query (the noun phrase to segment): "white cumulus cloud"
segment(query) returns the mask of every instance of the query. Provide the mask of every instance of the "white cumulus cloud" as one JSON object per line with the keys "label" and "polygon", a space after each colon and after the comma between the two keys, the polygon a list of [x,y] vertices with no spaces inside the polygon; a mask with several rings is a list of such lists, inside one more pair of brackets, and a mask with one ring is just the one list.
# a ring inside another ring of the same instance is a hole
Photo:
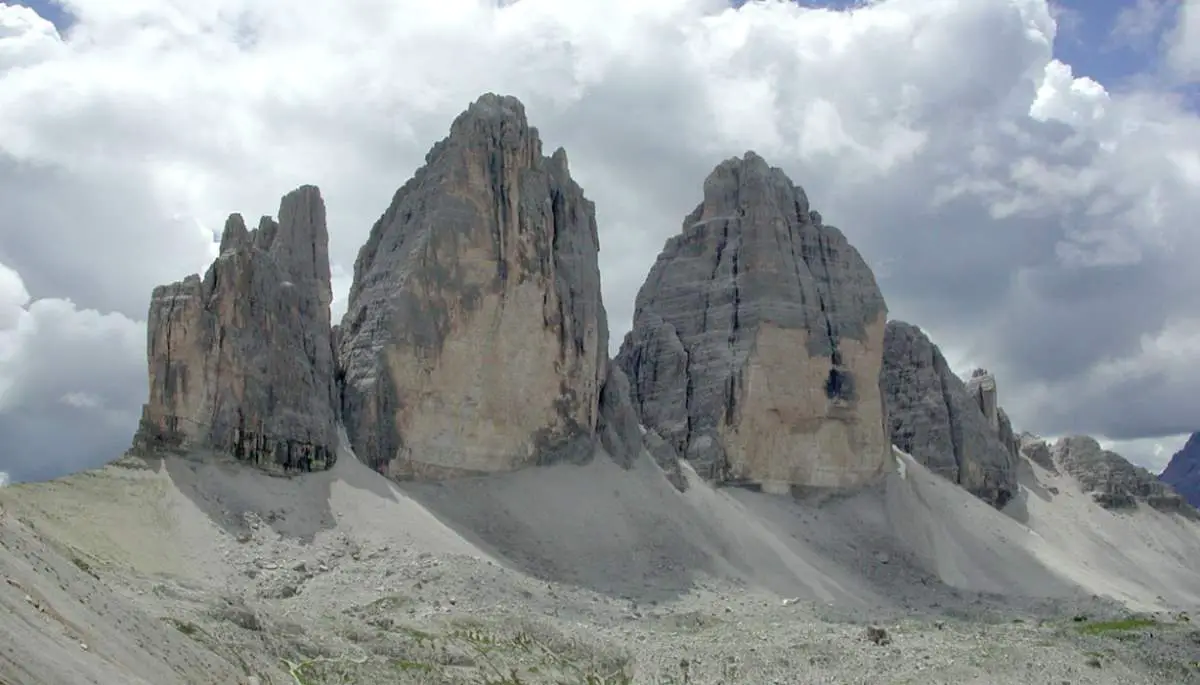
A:
{"label": "white cumulus cloud", "polygon": [[[308,0],[302,13],[282,0],[129,0],[63,0],[77,23],[62,36],[28,9],[0,5],[0,264],[0,431],[25,441],[0,466],[18,479],[109,459],[129,440],[144,393],[144,317],[151,287],[202,269],[213,254],[212,235],[229,212],[272,213],[281,194],[304,182],[320,185],[327,201],[338,302],[342,306],[354,258],[372,223],[459,111],[485,90],[520,96],[549,147],[566,146],[574,175],[597,205],[605,299],[616,340],[629,325],[635,293],[659,250],[699,198],[702,179],[718,161],[752,147],[806,188],[815,207],[875,264],[892,313],[935,331],[950,353],[992,367],[1018,426],[1051,433],[1090,431],[1116,439],[1140,439],[1197,428],[1185,408],[1200,386],[1196,372],[1174,369],[1171,383],[1156,385],[1168,358],[1150,341],[1194,334],[1184,322],[1200,307],[1200,235],[1189,228],[1200,209],[1196,183],[1200,120],[1164,92],[1108,89],[1053,55],[1057,24],[1046,0],[879,0],[845,13],[765,1],[734,10],[721,0],[516,0]],[[1186,33],[1195,14],[1191,1],[1170,30]],[[1114,383],[1141,395],[1114,394]]]}

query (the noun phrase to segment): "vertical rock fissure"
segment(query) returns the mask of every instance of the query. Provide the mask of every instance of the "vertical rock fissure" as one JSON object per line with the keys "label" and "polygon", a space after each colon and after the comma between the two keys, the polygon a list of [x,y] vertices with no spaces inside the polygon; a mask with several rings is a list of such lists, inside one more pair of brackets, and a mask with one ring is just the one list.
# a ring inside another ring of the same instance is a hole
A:
{"label": "vertical rock fissure", "polygon": [[[734,239],[736,243],[732,248],[731,256],[732,288],[732,305],[730,330],[728,338],[728,343],[731,349],[736,349],[741,330],[740,321],[741,295],[739,263],[739,255],[741,247],[741,235],[739,231]],[[736,410],[738,378],[741,372],[741,366],[746,360],[735,360],[731,369],[726,389],[725,422],[728,426],[733,424]],[[728,223],[725,230],[725,242],[729,241]],[[741,216],[737,218],[740,223]]]}
{"label": "vertical rock fissure", "polygon": [[[539,262],[545,264],[546,278],[544,282],[546,286],[544,297],[549,298],[553,296],[557,280],[554,276],[556,272],[554,260],[560,249],[560,237],[567,231],[566,218],[567,208],[563,192],[553,187],[550,194],[551,202],[551,220],[552,234],[549,238],[549,254],[545,257],[539,256]],[[558,358],[560,362],[566,362],[568,351],[568,338],[571,332],[568,328],[572,292],[557,292],[557,309],[559,317],[557,324],[558,340]],[[580,356],[583,352],[583,341],[581,335],[576,335],[574,353]]]}
{"label": "vertical rock fissure", "polygon": [[963,449],[963,441],[961,425],[954,403],[950,396],[950,390],[947,385],[948,379],[944,376],[940,378],[941,399],[945,404],[950,423],[950,429],[949,434],[952,447],[952,453],[957,469],[958,482],[964,482],[966,476]]}
{"label": "vertical rock fissure", "polygon": [[497,274],[499,281],[503,284],[508,280],[505,239],[506,235],[508,214],[508,195],[505,187],[503,151],[492,147],[489,162],[489,174],[491,178],[493,197],[493,208],[496,229],[495,242],[496,248]]}

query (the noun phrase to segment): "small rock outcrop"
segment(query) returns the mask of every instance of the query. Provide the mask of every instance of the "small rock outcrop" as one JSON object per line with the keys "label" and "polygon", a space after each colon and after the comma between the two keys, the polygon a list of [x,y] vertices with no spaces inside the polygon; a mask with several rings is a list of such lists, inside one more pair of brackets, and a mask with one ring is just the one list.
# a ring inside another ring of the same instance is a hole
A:
{"label": "small rock outcrop", "polygon": [[1061,470],[1074,477],[1085,492],[1089,493],[1096,502],[1105,508],[1118,510],[1136,507],[1140,502],[1166,512],[1178,512],[1194,515],[1195,512],[1177,492],[1145,469],[1134,465],[1117,453],[1102,449],[1098,441],[1088,436],[1073,436],[1060,439],[1052,448],[1052,458]]}
{"label": "small rock outcrop", "polygon": [[1165,469],[1160,476],[1160,480],[1172,487],[1193,506],[1200,507],[1200,432],[1192,434],[1182,449],[1175,453]]}
{"label": "small rock outcrop", "polygon": [[[997,404],[994,379],[977,375],[966,384],[951,370],[940,350],[919,327],[900,321],[889,321],[884,338],[883,367],[879,381],[887,412],[888,427],[891,442],[931,470],[997,507],[1002,507],[1017,491],[1017,463],[1014,449],[1005,443],[1003,428],[1007,421]],[[1009,442],[1015,442],[1008,425]]]}
{"label": "small rock outcrop", "polygon": [[1019,437],[1021,455],[1030,461],[1055,474],[1059,473],[1058,469],[1054,462],[1050,444],[1039,436],[1031,433],[1022,433]]}
{"label": "small rock outcrop", "polygon": [[609,366],[607,316],[601,299],[597,228],[593,205],[571,177],[563,149],[545,157],[537,130],[528,124],[523,104],[512,96],[483,95],[452,123],[449,135],[433,147],[415,176],[402,186],[373,228],[356,261],[347,312],[336,334],[342,391],[342,414],[351,443],[362,461],[392,478],[438,479],[462,475],[506,471],[536,464],[590,459],[597,442],[618,454],[641,441],[619,370]]}
{"label": "small rock outcrop", "polygon": [[996,434],[1001,442],[1013,457],[1017,457],[1020,451],[1020,439],[1014,432],[1010,419],[998,403],[998,394],[995,376],[985,369],[976,368],[972,373],[966,384],[967,391],[979,407],[992,431]]}
{"label": "small rock outcrop", "polygon": [[330,328],[331,287],[325,207],[318,188],[306,185],[282,197],[277,221],[265,216],[256,230],[248,230],[241,215],[234,214],[226,221],[219,254],[202,279],[197,275],[154,289],[148,315],[149,395],[135,441],[135,449],[214,450],[270,470],[310,471],[326,469],[334,463],[337,447],[335,373]]}
{"label": "small rock outcrop", "polygon": [[616,361],[630,378],[634,406],[648,433],[648,445],[660,437],[677,455],[687,458],[701,476],[716,481],[757,485],[768,491],[788,491],[792,486],[839,487],[859,484],[881,473],[891,462],[878,383],[887,308],[870,268],[837,228],[825,225],[799,186],[752,151],[721,163],[705,180],[703,202],[684,220],[682,233],[668,240],[637,297],[633,328],[624,340]]}

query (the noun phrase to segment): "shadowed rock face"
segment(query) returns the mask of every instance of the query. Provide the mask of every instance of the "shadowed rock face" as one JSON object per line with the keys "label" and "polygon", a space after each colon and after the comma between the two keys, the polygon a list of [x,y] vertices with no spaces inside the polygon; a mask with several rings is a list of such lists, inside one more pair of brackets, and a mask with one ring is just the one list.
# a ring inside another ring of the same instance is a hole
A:
{"label": "shadowed rock face", "polygon": [[221,253],[202,279],[197,275],[154,289],[148,316],[149,396],[134,444],[138,449],[206,449],[230,453],[237,458],[270,470],[301,471],[323,470],[334,463],[336,450],[336,399],[330,325],[331,287],[324,204],[317,187],[303,186],[281,200],[278,222],[265,216],[256,230],[248,231],[240,214],[230,215],[221,238]]}
{"label": "shadowed rock face", "polygon": [[886,407],[891,442],[931,470],[997,507],[1001,507],[1017,492],[1017,471],[1016,450],[1005,443],[1005,425],[1009,441],[1015,445],[1011,427],[996,402],[995,385],[989,374],[987,383],[980,383],[981,375],[974,376],[975,383],[965,384],[949,367],[939,348],[916,326],[900,321],[887,323],[880,385]]}
{"label": "shadowed rock face", "polygon": [[1200,432],[1192,434],[1182,449],[1175,453],[1165,469],[1159,479],[1171,486],[1193,506],[1200,506]]}
{"label": "shadowed rock face", "polygon": [[1115,452],[1102,449],[1097,440],[1087,436],[1074,436],[1061,439],[1052,447],[1052,459],[1062,470],[1076,478],[1085,492],[1089,492],[1097,503],[1109,509],[1122,509],[1135,507],[1140,502],[1160,510],[1196,516],[1196,512],[1180,495],[1145,469],[1132,464]]}
{"label": "shadowed rock face", "polygon": [[1055,474],[1059,473],[1058,467],[1054,462],[1050,444],[1045,440],[1034,434],[1026,432],[1019,435],[1020,447],[1020,454],[1030,461]]}
{"label": "shadowed rock face", "polygon": [[657,435],[710,479],[757,484],[768,490],[786,490],[793,486],[850,486],[879,474],[890,459],[878,383],[887,307],[869,268],[839,230],[823,224],[820,215],[810,210],[805,192],[753,152],[721,163],[705,181],[703,202],[685,219],[682,233],[668,240],[638,295],[633,330],[626,336],[616,361],[630,378],[634,404],[653,441]]}
{"label": "shadowed rock face", "polygon": [[635,418],[620,411],[627,393],[605,398],[610,424],[600,417],[604,384],[618,382],[619,369],[608,369],[606,314],[601,300],[597,230],[593,206],[570,176],[564,150],[545,158],[538,132],[528,124],[523,105],[514,98],[487,94],[454,121],[449,136],[431,148],[424,166],[397,192],[358,255],[347,312],[336,334],[342,378],[342,411],[349,437],[360,459],[394,478],[435,478],[511,470],[531,464],[589,459],[599,435],[612,452],[637,439]]}

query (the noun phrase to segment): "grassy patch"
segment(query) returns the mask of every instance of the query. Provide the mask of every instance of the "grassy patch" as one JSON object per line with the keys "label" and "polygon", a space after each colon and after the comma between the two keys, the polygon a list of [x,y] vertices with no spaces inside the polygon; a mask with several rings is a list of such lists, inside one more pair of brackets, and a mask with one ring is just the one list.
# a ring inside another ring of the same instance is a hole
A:
{"label": "grassy patch", "polygon": [[172,618],[168,619],[177,630],[187,636],[195,636],[200,630],[194,623]]}
{"label": "grassy patch", "polygon": [[1156,626],[1158,622],[1152,619],[1131,617],[1124,619],[1091,623],[1079,626],[1079,632],[1088,635],[1097,635],[1139,630]]}

